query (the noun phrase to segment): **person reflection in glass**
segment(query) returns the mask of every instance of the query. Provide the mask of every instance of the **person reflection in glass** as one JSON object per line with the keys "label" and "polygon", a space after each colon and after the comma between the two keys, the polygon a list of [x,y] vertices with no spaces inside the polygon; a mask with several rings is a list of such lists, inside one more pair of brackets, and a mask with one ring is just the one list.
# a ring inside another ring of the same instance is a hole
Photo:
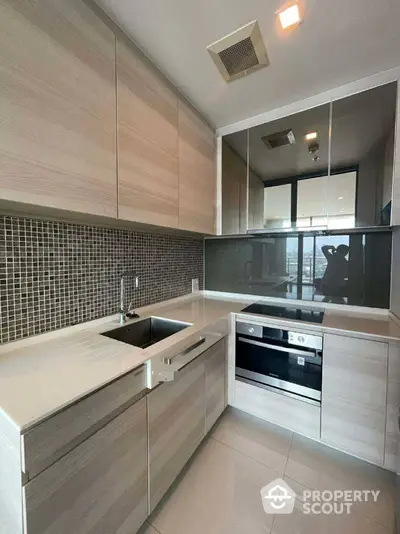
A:
{"label": "person reflection in glass", "polygon": [[327,266],[321,282],[321,286],[322,292],[325,297],[324,302],[346,303],[345,302],[343,297],[347,296],[348,268],[348,261],[346,257],[349,252],[349,247],[341,243],[337,248],[327,245],[320,247],[327,261]]}

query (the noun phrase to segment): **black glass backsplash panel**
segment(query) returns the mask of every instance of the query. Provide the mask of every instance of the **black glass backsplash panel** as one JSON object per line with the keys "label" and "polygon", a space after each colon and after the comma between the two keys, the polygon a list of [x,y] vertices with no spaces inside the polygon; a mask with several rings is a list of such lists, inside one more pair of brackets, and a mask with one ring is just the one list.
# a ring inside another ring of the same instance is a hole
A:
{"label": "black glass backsplash panel", "polygon": [[280,234],[272,236],[252,236],[244,238],[205,239],[205,289],[210,290],[284,298],[382,308],[389,308],[390,298],[391,248],[392,236],[391,231],[381,232],[345,233],[338,235],[304,235],[288,236]]}

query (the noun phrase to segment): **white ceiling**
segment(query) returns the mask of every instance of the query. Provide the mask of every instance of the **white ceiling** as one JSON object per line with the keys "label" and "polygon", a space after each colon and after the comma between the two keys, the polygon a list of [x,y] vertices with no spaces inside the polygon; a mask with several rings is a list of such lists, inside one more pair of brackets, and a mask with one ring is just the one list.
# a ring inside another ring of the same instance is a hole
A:
{"label": "white ceiling", "polygon": [[[283,5],[283,0],[95,0],[161,69],[166,75],[217,128],[268,111],[393,67],[400,65],[400,0],[303,0],[305,17],[304,23],[285,37],[279,36],[276,27],[275,11]],[[255,19],[259,21],[271,64],[268,68],[262,69],[246,77],[227,84],[222,78],[206,50],[207,45]]]}

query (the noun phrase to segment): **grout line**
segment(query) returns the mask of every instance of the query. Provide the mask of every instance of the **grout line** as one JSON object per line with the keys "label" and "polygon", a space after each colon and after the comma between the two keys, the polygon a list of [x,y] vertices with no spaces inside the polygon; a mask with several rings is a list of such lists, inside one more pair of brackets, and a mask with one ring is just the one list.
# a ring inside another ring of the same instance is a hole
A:
{"label": "grout line", "polygon": [[210,438],[222,445],[234,451],[264,467],[272,471],[278,475],[279,475],[279,471],[275,471],[274,468],[252,457],[245,453],[234,448],[234,447],[227,444],[223,442],[211,435]]}
{"label": "grout line", "polygon": [[288,464],[289,459],[291,451],[294,438],[294,432],[292,432],[292,435],[290,444],[288,453],[284,470],[284,476],[286,476],[286,471]]}
{"label": "grout line", "polygon": [[153,529],[159,534],[163,534],[156,528],[155,528],[153,524],[149,522],[149,516],[146,521],[144,522],[148,525]]}

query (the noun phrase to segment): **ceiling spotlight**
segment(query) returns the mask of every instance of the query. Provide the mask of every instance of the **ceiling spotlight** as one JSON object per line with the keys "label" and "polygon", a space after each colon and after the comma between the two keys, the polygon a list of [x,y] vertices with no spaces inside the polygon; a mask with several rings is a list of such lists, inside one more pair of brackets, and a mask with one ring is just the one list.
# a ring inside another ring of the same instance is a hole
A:
{"label": "ceiling spotlight", "polygon": [[283,30],[298,24],[302,21],[301,20],[299,5],[296,3],[278,12],[278,17]]}
{"label": "ceiling spotlight", "polygon": [[318,133],[316,132],[310,132],[305,135],[305,141],[309,141],[317,139],[318,135]]}
{"label": "ceiling spotlight", "polygon": [[342,196],[337,198],[339,199],[337,200],[341,200],[345,198]]}

